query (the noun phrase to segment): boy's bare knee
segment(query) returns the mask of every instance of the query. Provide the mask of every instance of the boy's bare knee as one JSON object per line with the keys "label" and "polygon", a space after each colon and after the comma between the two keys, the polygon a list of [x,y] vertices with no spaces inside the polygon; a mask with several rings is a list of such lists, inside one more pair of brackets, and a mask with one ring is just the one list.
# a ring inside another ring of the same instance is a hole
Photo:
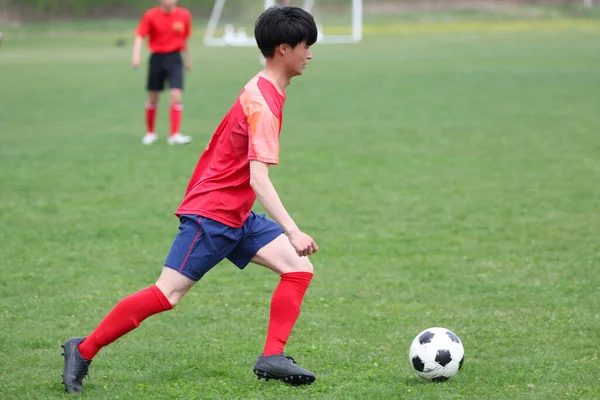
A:
{"label": "boy's bare knee", "polygon": [[310,260],[309,257],[300,257],[299,256],[297,265],[291,266],[291,269],[295,272],[307,272],[314,273],[314,270],[313,265]]}
{"label": "boy's bare knee", "polygon": [[159,98],[159,93],[155,92],[150,92],[148,96],[148,103],[155,106],[158,104]]}
{"label": "boy's bare knee", "polygon": [[170,102],[172,105],[181,104],[182,100],[182,93],[180,90],[176,90],[174,89],[169,93]]}
{"label": "boy's bare knee", "polygon": [[171,288],[167,285],[161,284],[160,280],[156,285],[174,308],[180,301],[183,297],[187,291],[181,291],[174,288]]}
{"label": "boy's bare knee", "polygon": [[183,297],[196,282],[186,277],[178,272],[166,267],[165,267],[156,283],[156,285],[173,307],[176,306]]}
{"label": "boy's bare knee", "polygon": [[170,301],[169,302],[173,308],[179,303],[183,296],[176,296],[172,295],[172,296],[166,298]]}

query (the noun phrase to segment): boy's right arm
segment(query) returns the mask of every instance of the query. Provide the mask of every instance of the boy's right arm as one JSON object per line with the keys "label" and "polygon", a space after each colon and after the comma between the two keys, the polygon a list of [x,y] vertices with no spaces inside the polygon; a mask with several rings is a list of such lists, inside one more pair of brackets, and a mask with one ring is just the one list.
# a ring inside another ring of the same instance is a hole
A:
{"label": "boy's right arm", "polygon": [[143,39],[140,35],[136,35],[133,48],[132,61],[132,68],[137,69],[140,65],[141,51],[143,43]]}
{"label": "boy's right arm", "polygon": [[150,16],[149,11],[143,15],[135,32],[136,35],[133,48],[132,61],[132,68],[136,69],[140,66],[141,52],[144,38],[149,34],[150,30]]}

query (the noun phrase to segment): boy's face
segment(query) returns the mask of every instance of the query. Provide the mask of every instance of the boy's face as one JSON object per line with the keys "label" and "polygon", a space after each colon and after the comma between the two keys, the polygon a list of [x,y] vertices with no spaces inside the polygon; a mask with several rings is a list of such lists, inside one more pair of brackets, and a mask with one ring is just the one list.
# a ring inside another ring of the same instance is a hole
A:
{"label": "boy's face", "polygon": [[310,48],[305,41],[303,41],[293,48],[287,44],[282,46],[286,46],[284,50],[284,55],[283,60],[287,70],[290,76],[295,76],[302,75],[307,64],[312,58],[312,56]]}
{"label": "boy's face", "polygon": [[177,4],[177,0],[160,0],[160,3],[163,7],[167,8],[171,8],[176,6]]}

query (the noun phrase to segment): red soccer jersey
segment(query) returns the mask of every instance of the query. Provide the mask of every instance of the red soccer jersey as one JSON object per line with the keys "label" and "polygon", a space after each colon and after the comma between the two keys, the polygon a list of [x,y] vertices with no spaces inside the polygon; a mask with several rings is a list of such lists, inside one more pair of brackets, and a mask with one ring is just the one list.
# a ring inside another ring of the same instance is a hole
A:
{"label": "red soccer jersey", "polygon": [[249,161],[254,160],[276,165],[279,161],[279,138],[282,121],[282,112],[286,96],[262,71],[247,83],[236,101],[220,124],[200,158],[193,173],[184,198],[175,215],[188,214],[201,215],[235,228],[241,227],[249,215],[256,198],[255,194],[250,184],[250,172]]}
{"label": "red soccer jersey", "polygon": [[192,18],[190,12],[184,8],[176,7],[171,13],[167,13],[162,7],[156,7],[149,10],[144,14],[136,31],[136,34],[141,37],[149,36],[149,41],[148,46],[153,53],[167,53],[180,51],[186,49],[186,40],[190,35]]}

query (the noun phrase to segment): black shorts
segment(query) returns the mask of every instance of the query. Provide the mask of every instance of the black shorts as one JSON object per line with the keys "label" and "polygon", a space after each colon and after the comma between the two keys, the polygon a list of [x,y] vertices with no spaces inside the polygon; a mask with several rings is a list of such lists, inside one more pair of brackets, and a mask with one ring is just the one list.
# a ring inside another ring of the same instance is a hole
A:
{"label": "black shorts", "polygon": [[183,89],[183,60],[180,52],[174,52],[170,53],[154,53],[150,56],[149,63],[149,68],[147,86],[147,91],[163,91],[165,87],[165,81],[168,80],[169,88],[174,89]]}

